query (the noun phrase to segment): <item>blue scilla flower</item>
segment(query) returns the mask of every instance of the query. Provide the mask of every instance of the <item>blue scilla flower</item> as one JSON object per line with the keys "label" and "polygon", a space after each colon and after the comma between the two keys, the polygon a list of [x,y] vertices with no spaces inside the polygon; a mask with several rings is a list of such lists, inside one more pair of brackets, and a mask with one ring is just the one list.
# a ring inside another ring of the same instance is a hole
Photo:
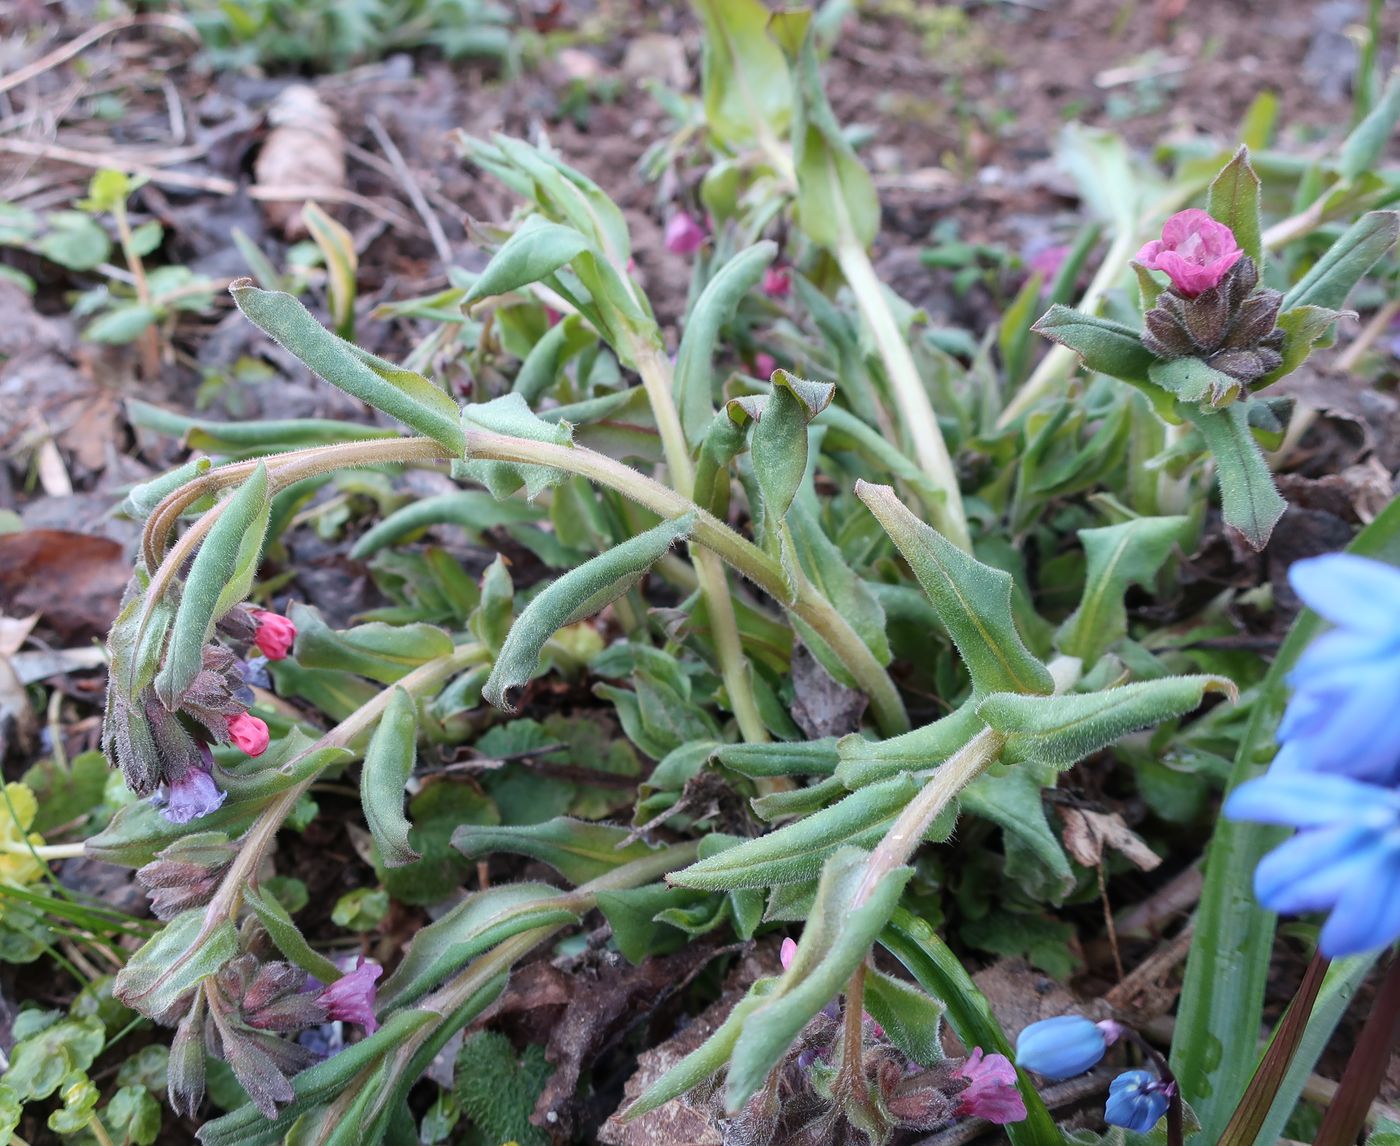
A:
{"label": "blue scilla flower", "polygon": [[1030,1024],[1017,1037],[1015,1065],[1035,1072],[1050,1080],[1067,1079],[1089,1070],[1101,1060],[1107,1048],[1118,1037],[1119,1027],[1113,1022],[1097,1023],[1080,1015],[1064,1015]]}
{"label": "blue scilla flower", "polygon": [[1319,939],[1319,950],[1325,957],[1335,958],[1383,947],[1400,938],[1400,791],[1340,776],[1272,771],[1264,777],[1241,784],[1228,798],[1223,811],[1228,818],[1294,826],[1298,833],[1262,859],[1255,873],[1255,895],[1265,907],[1283,913],[1330,912]]}
{"label": "blue scilla flower", "polygon": [[1131,1070],[1119,1075],[1111,1082],[1105,1112],[1105,1119],[1109,1124],[1125,1128],[1136,1133],[1146,1133],[1152,1129],[1168,1109],[1172,1084],[1163,1082],[1147,1071]]}
{"label": "blue scilla flower", "polygon": [[1345,554],[1334,554],[1296,562],[1289,570],[1289,581],[1304,602],[1336,626],[1309,645],[1287,678],[1295,690],[1276,735],[1282,746],[1272,766],[1275,772],[1332,772],[1388,786],[1400,782],[1400,720],[1395,719],[1400,697],[1400,570],[1381,562]]}

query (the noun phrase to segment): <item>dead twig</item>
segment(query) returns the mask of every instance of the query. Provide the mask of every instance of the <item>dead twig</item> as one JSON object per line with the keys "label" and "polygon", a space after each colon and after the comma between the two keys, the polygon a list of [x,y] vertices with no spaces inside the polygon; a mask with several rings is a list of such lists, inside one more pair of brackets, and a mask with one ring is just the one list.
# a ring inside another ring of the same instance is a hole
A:
{"label": "dead twig", "polygon": [[440,221],[428,202],[417,180],[407,165],[403,156],[384,127],[374,115],[368,115],[365,121],[391,165],[397,178],[428,231],[439,259],[445,270],[455,263],[452,249]]}
{"label": "dead twig", "polygon": [[148,14],[116,18],[100,24],[30,64],[9,75],[0,79],[0,93],[4,93],[36,77],[46,71],[76,56],[92,44],[112,33],[136,26],[161,26],[180,33],[197,42],[199,37],[191,24],[181,17],[163,14]]}

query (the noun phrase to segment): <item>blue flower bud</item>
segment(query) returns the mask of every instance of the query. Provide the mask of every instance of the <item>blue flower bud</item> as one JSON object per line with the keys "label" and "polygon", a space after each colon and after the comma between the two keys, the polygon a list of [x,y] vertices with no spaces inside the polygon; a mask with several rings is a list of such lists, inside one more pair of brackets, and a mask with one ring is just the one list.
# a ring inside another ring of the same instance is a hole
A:
{"label": "blue flower bud", "polygon": [[1132,1070],[1119,1075],[1110,1085],[1104,1118],[1108,1123],[1138,1133],[1145,1133],[1151,1130],[1167,1110],[1170,1099],[1170,1086],[1145,1070]]}
{"label": "blue flower bud", "polygon": [[1017,1039],[1016,1065],[1055,1081],[1069,1078],[1089,1070],[1100,1061],[1110,1040],[1103,1029],[1091,1020],[1080,1015],[1065,1015],[1033,1023],[1022,1030]]}

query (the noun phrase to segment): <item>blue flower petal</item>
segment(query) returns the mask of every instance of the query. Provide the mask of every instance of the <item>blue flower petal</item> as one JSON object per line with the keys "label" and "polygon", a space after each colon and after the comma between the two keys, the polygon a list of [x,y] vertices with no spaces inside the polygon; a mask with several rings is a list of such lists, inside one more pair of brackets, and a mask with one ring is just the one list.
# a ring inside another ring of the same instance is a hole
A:
{"label": "blue flower petal", "polygon": [[1376,832],[1344,826],[1302,832],[1262,858],[1255,872],[1254,886],[1256,898],[1271,911],[1294,913],[1331,908],[1356,880],[1363,877],[1374,861],[1374,847],[1379,837]]}
{"label": "blue flower petal", "polygon": [[1146,1071],[1132,1070],[1119,1075],[1111,1084],[1105,1110],[1105,1121],[1112,1125],[1122,1127],[1137,1133],[1146,1133],[1154,1127],[1168,1108],[1169,1100],[1157,1079]]}
{"label": "blue flower petal", "polygon": [[1223,813],[1230,819],[1289,825],[1300,828],[1319,827],[1335,823],[1360,824],[1382,828],[1400,818],[1400,797],[1388,790],[1343,776],[1320,773],[1271,771],[1266,777],[1245,782],[1233,791],[1224,804]]}
{"label": "blue flower petal", "polygon": [[1319,951],[1328,958],[1337,958],[1383,948],[1400,938],[1400,841],[1392,839],[1372,853],[1372,861],[1367,870],[1347,888],[1338,901],[1320,935]]}
{"label": "blue flower petal", "polygon": [[1289,570],[1289,582],[1306,604],[1334,623],[1366,631],[1397,632],[1397,620],[1400,616],[1400,572],[1385,563],[1348,554],[1333,554],[1295,562]]}

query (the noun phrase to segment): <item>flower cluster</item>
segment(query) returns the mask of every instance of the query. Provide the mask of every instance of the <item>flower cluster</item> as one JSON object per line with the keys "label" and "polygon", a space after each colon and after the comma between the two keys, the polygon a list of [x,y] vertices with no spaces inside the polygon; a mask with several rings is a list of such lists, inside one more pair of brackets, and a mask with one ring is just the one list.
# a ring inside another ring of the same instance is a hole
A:
{"label": "flower cluster", "polygon": [[[150,683],[127,695],[119,687],[120,672],[110,672],[107,714],[104,729],[104,751],[122,770],[129,786],[140,795],[155,793],[166,819],[183,825],[219,809],[226,795],[217,785],[211,744],[230,744],[249,756],[260,756],[267,750],[271,737],[266,723],[248,712],[255,699],[248,683],[248,664],[229,646],[214,641],[203,648],[201,668],[170,708]],[[282,659],[289,654],[297,631],[291,620],[268,611],[237,606],[218,622],[218,630],[239,650],[257,649],[269,659]]]}
{"label": "flower cluster", "polygon": [[1392,707],[1400,697],[1400,571],[1380,562],[1342,553],[1295,562],[1288,575],[1301,600],[1336,626],[1310,645],[1287,678],[1295,690],[1277,732],[1281,747],[1267,775],[1238,786],[1223,809],[1228,818],[1291,826],[1298,832],[1261,861],[1255,873],[1255,896],[1270,910],[1287,913],[1328,911],[1319,939],[1319,951],[1330,959],[1381,948],[1400,938],[1400,729]]}
{"label": "flower cluster", "polygon": [[1101,1061],[1109,1046],[1123,1038],[1136,1043],[1158,1061],[1161,1076],[1136,1068],[1122,1073],[1110,1083],[1104,1118],[1107,1123],[1141,1133],[1151,1130],[1177,1097],[1177,1085],[1158,1056],[1129,1029],[1114,1021],[1095,1022],[1080,1015],[1064,1015],[1030,1024],[1018,1035],[1016,1064],[1054,1081],[1070,1078],[1090,1070]]}
{"label": "flower cluster", "polygon": [[1283,296],[1277,291],[1259,288],[1259,270],[1238,245],[1230,228],[1212,219],[1205,211],[1193,209],[1180,212],[1165,223],[1161,239],[1148,243],[1138,252],[1137,261],[1148,269],[1165,272],[1171,283],[1144,317],[1143,344],[1157,357],[1166,360],[1193,357],[1239,383],[1209,397],[1218,406],[1234,400],[1241,389],[1280,366],[1283,334],[1275,325]]}

